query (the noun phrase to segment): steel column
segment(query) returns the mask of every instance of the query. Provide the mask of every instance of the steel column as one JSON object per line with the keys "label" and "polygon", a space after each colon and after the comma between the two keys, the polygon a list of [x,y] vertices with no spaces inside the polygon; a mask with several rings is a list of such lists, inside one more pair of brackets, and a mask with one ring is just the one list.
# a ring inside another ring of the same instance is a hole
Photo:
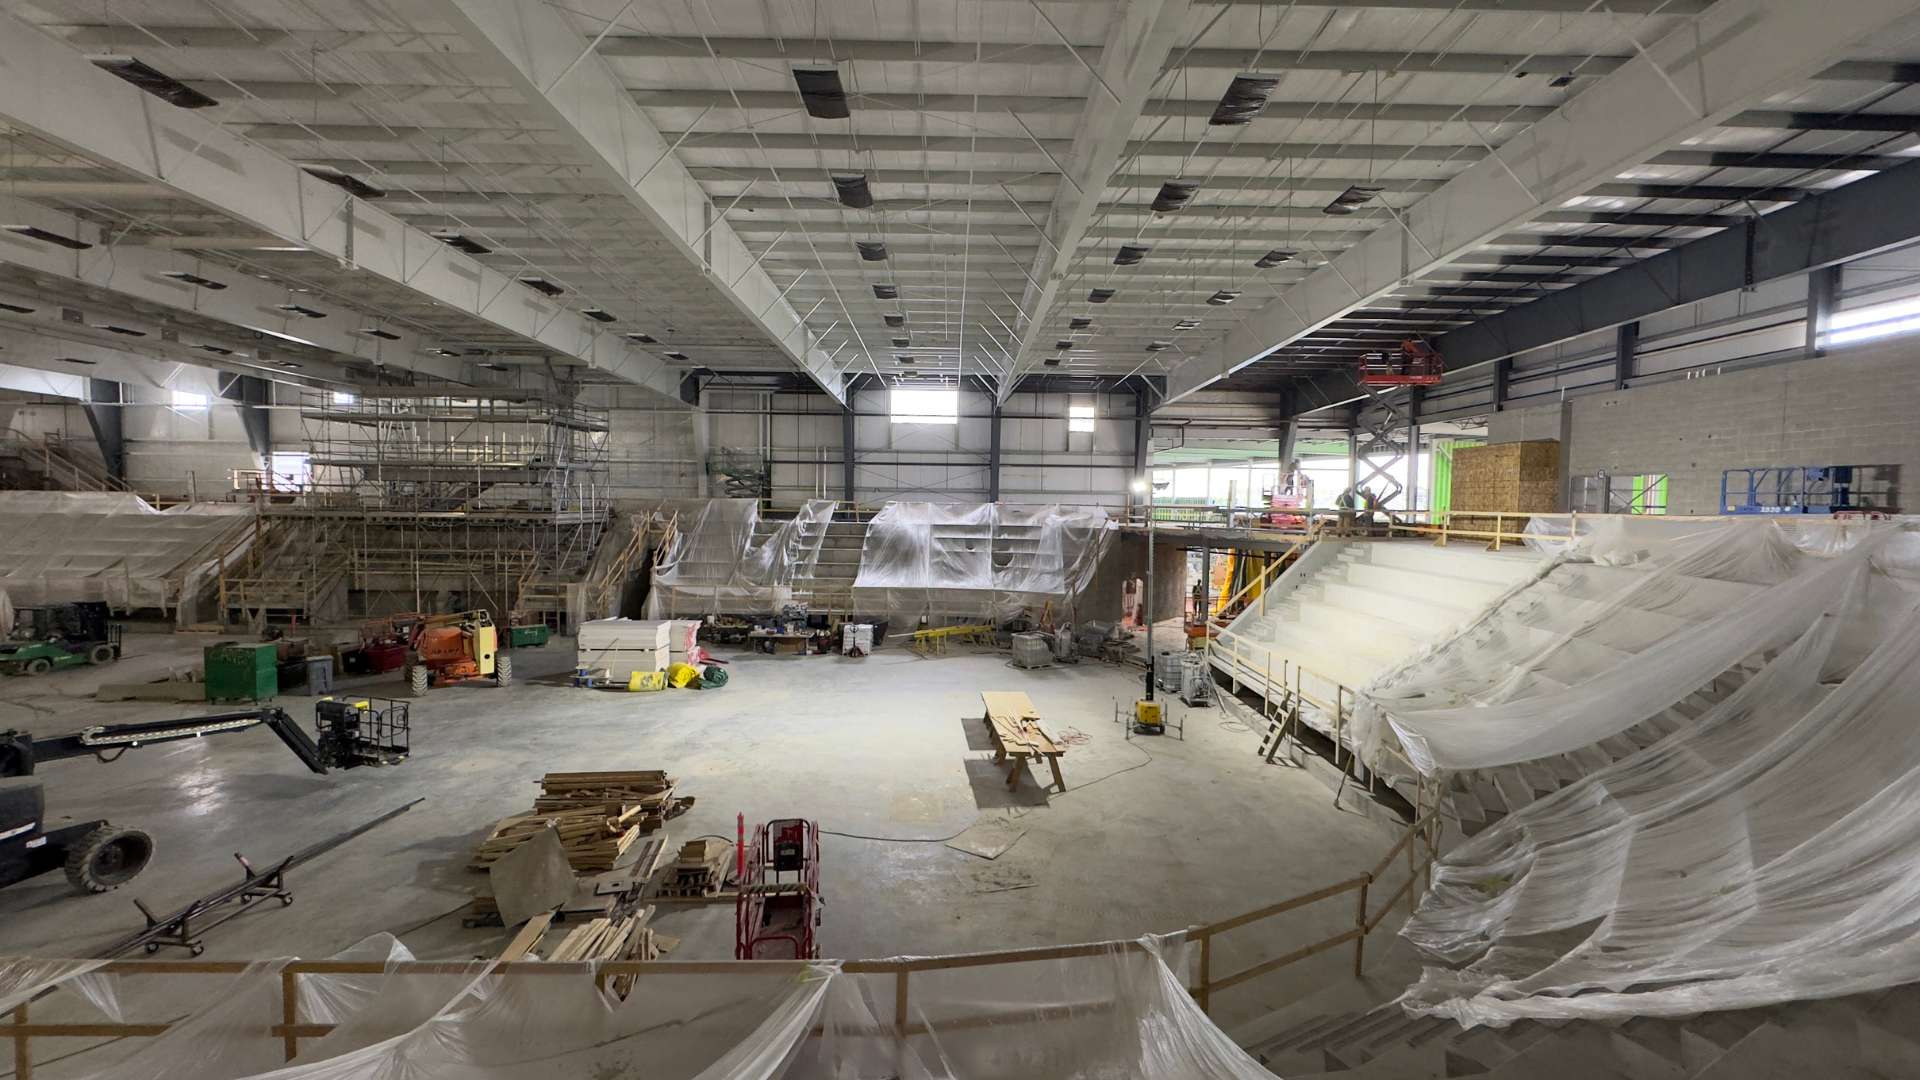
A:
{"label": "steel column", "polygon": [[1622,324],[1616,328],[1616,347],[1613,382],[1613,389],[1618,391],[1627,389],[1631,379],[1636,375],[1636,362],[1641,323],[1637,321]]}
{"label": "steel column", "polygon": [[1002,407],[997,400],[993,403],[989,419],[989,451],[987,464],[988,480],[988,502],[998,502],[1000,498],[1002,457]]}
{"label": "steel column", "polygon": [[124,483],[126,479],[126,461],[123,416],[123,406],[126,399],[123,385],[117,381],[89,378],[87,382],[88,399],[84,404],[84,412],[108,473],[117,481]]}
{"label": "steel column", "polygon": [[852,509],[857,505],[856,491],[857,415],[850,400],[842,412],[842,498],[847,509]]}
{"label": "steel column", "polygon": [[1808,275],[1807,320],[1804,353],[1807,358],[1814,358],[1825,354],[1825,341],[1832,318],[1837,310],[1841,292],[1842,266],[1838,264],[1814,269]]}

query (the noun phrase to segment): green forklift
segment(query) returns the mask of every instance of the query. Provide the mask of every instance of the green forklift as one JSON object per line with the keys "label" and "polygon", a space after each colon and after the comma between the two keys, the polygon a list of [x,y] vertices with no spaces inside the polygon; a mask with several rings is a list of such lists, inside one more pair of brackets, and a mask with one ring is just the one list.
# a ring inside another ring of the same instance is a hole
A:
{"label": "green forklift", "polygon": [[109,606],[103,602],[83,602],[20,611],[14,631],[6,641],[0,641],[0,673],[11,675],[37,675],[64,668],[111,663],[121,658],[123,626],[109,622]]}

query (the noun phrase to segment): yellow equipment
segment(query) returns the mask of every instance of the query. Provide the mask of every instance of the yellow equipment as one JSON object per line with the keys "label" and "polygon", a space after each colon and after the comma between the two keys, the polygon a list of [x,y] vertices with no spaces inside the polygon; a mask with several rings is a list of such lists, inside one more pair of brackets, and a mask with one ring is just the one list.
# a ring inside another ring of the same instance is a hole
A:
{"label": "yellow equipment", "polygon": [[1134,732],[1140,734],[1163,734],[1165,727],[1165,719],[1163,705],[1159,701],[1137,700],[1134,706]]}
{"label": "yellow equipment", "polygon": [[410,690],[414,695],[424,695],[429,687],[473,679],[492,678],[497,685],[505,687],[512,682],[511,657],[498,653],[498,634],[489,612],[478,610],[455,614],[402,616],[395,619],[396,626],[406,626],[410,651],[407,677]]}

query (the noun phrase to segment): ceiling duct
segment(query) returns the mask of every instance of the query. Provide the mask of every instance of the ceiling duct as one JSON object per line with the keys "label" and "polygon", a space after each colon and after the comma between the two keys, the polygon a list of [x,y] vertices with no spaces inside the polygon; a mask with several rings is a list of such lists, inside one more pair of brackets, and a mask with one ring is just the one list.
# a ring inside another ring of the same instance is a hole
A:
{"label": "ceiling duct", "polygon": [[1061,339],[1055,341],[1055,349],[1064,351],[1071,349],[1075,343],[1068,339]]}
{"label": "ceiling duct", "polygon": [[652,335],[642,332],[633,332],[622,335],[627,339],[642,344],[653,344],[657,343],[657,339]]}
{"label": "ceiling duct", "polygon": [[885,243],[880,241],[856,241],[856,246],[861,258],[865,261],[886,261],[888,254]]}
{"label": "ceiling duct", "polygon": [[823,119],[844,119],[850,116],[846,95],[837,67],[795,67],[792,73],[807,113],[811,116]]}
{"label": "ceiling duct", "polygon": [[1069,323],[1070,329],[1086,329],[1091,327],[1093,320],[1089,317],[1072,317]]}
{"label": "ceiling duct", "polygon": [[365,199],[383,198],[386,192],[340,170],[329,166],[314,164],[300,164],[300,168],[311,176],[342,188],[357,197]]}
{"label": "ceiling duct", "polygon": [[1043,366],[1050,367],[1058,367],[1062,365],[1062,359],[1056,356],[1043,359]]}
{"label": "ceiling duct", "polygon": [[906,315],[897,313],[888,313],[883,315],[883,320],[888,327],[894,328],[898,328],[903,326],[906,320]]}
{"label": "ceiling duct", "polygon": [[1088,298],[1089,303],[1102,304],[1108,302],[1116,295],[1116,290],[1109,288],[1092,288],[1089,293]]}
{"label": "ceiling duct", "polygon": [[889,300],[898,299],[899,294],[897,286],[890,284],[875,284],[871,286],[876,299]]}
{"label": "ceiling duct", "polygon": [[312,319],[319,319],[327,317],[325,312],[296,304],[275,305],[277,309]]}
{"label": "ceiling duct", "polygon": [[1282,249],[1274,249],[1257,259],[1254,264],[1257,268],[1266,269],[1275,267],[1288,262],[1294,261],[1297,257],[1298,252]]}
{"label": "ceiling duct", "polygon": [[917,362],[915,358],[909,355],[901,354],[896,354],[894,358],[897,363],[904,365],[911,365]]}
{"label": "ceiling duct", "polygon": [[1246,125],[1262,111],[1279,81],[1278,77],[1250,74],[1241,74],[1234,77],[1209,118],[1209,125]]}
{"label": "ceiling duct", "polygon": [[690,359],[688,355],[682,352],[676,351],[669,351],[664,354],[666,358],[676,361],[684,362]]}
{"label": "ceiling duct", "polygon": [[903,348],[910,347],[911,343],[910,336],[906,337],[895,337],[891,338],[891,344],[897,348]]}
{"label": "ceiling duct", "polygon": [[1146,351],[1153,352],[1165,351],[1171,347],[1171,342],[1163,340],[1157,340],[1150,343],[1146,346]]}
{"label": "ceiling duct", "polygon": [[1135,244],[1123,244],[1116,253],[1113,259],[1114,265],[1129,266],[1139,264],[1151,250],[1151,245]]}
{"label": "ceiling duct", "polygon": [[119,55],[91,55],[86,58],[96,66],[175,106],[188,109],[204,108],[219,104],[216,100],[171,76],[167,75],[132,57]]}
{"label": "ceiling duct", "polygon": [[1242,294],[1238,290],[1218,290],[1205,301],[1210,305],[1217,306],[1223,306],[1233,303]]}
{"label": "ceiling duct", "polygon": [[1196,329],[1200,326],[1199,320],[1190,318],[1179,320],[1172,328],[1177,331],[1184,331]]}
{"label": "ceiling duct", "polygon": [[582,309],[581,314],[595,321],[609,323],[616,321],[616,317],[598,307]]}
{"label": "ceiling duct", "polygon": [[387,340],[400,340],[400,335],[383,329],[367,327],[358,329],[357,333],[367,336]]}
{"label": "ceiling duct", "polygon": [[1352,215],[1360,207],[1372,201],[1385,189],[1381,186],[1355,184],[1350,186],[1323,208],[1323,213],[1338,216]]}
{"label": "ceiling duct", "polygon": [[527,276],[518,278],[520,283],[549,297],[555,297],[563,294],[565,290],[544,277],[534,276]]}
{"label": "ceiling duct", "polygon": [[1160,213],[1175,213],[1185,208],[1197,192],[1201,182],[1194,180],[1176,179],[1164,182],[1151,206],[1152,211]]}
{"label": "ceiling duct", "polygon": [[835,188],[838,199],[845,206],[856,209],[871,209],[875,203],[865,174],[831,174],[831,180]]}

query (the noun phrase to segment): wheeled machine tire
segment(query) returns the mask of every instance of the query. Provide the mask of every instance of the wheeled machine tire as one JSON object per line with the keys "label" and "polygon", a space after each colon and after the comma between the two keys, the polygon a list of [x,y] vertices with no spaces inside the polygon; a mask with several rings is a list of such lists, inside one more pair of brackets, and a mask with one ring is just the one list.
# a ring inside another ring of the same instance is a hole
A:
{"label": "wheeled machine tire", "polygon": [[154,849],[153,839],[142,830],[103,824],[69,849],[64,866],[66,877],[76,890],[85,893],[104,893],[128,882],[141,873],[151,860]]}
{"label": "wheeled machine tire", "polygon": [[407,679],[410,692],[415,696],[425,696],[430,684],[430,673],[428,668],[423,665],[415,665],[407,669]]}
{"label": "wheeled machine tire", "polygon": [[50,671],[52,667],[52,661],[45,657],[37,657],[25,662],[23,667],[26,675],[37,675],[44,674]]}
{"label": "wheeled machine tire", "polygon": [[87,660],[89,664],[100,665],[112,662],[118,658],[112,645],[107,643],[98,643],[91,647],[88,653]]}
{"label": "wheeled machine tire", "polygon": [[497,655],[495,661],[495,671],[494,676],[497,686],[504,687],[511,685],[513,676],[511,658],[505,655]]}

